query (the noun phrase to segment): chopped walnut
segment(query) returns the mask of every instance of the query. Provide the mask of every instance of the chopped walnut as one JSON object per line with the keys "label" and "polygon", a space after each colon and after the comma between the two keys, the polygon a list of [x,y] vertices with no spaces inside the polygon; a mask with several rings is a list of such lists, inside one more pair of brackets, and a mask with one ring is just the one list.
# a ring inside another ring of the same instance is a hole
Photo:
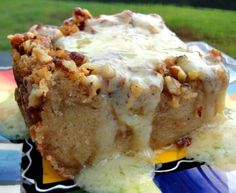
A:
{"label": "chopped walnut", "polygon": [[34,47],[32,51],[32,56],[36,58],[40,63],[48,63],[52,61],[53,59],[52,57],[48,55],[49,54],[45,51],[46,50],[40,47]]}
{"label": "chopped walnut", "polygon": [[165,63],[161,63],[157,65],[156,70],[158,72],[163,75],[170,73],[169,72],[169,70],[167,68]]}
{"label": "chopped walnut", "polygon": [[197,71],[193,70],[191,71],[190,71],[187,73],[190,80],[197,80],[199,77],[199,73]]}
{"label": "chopped walnut", "polygon": [[84,79],[81,82],[86,88],[87,86],[88,92],[89,90],[88,97],[86,97],[83,101],[83,103],[89,103],[91,102],[93,97],[97,95],[99,94],[97,93],[99,93],[102,86],[101,78],[95,75],[90,75],[82,78]]}
{"label": "chopped walnut", "polygon": [[86,63],[81,67],[84,67],[88,69],[90,69],[92,74],[98,75],[104,78],[105,79],[111,79],[115,77],[116,73],[114,69],[108,64],[103,65],[99,66],[95,65],[97,64],[91,63]]}
{"label": "chopped walnut", "polygon": [[61,49],[56,49],[58,50],[50,50],[50,55],[56,58],[65,59],[69,59],[69,52],[65,50]]}
{"label": "chopped walnut", "polygon": [[63,66],[71,72],[75,72],[79,70],[78,69],[75,62],[72,60],[63,60],[62,63]]}
{"label": "chopped walnut", "polygon": [[114,78],[116,74],[114,69],[109,65],[108,64],[106,65],[101,66],[98,70],[99,70],[99,74],[104,78],[106,79],[110,79]]}
{"label": "chopped walnut", "polygon": [[25,33],[26,39],[31,39],[36,38],[36,34],[35,34],[31,32],[27,32]]}
{"label": "chopped walnut", "polygon": [[166,76],[165,78],[164,76],[164,81],[166,85],[169,92],[174,95],[181,95],[181,85],[179,81],[170,76]]}
{"label": "chopped walnut", "polygon": [[170,58],[168,58],[164,60],[164,62],[168,68],[176,64],[176,58],[172,57]]}
{"label": "chopped walnut", "polygon": [[23,47],[27,54],[30,54],[32,51],[32,44],[31,46],[32,42],[32,41],[28,39],[29,40],[24,41],[21,46]]}
{"label": "chopped walnut", "polygon": [[[93,71],[94,73],[94,70],[89,68],[85,65],[83,65],[79,68],[79,72],[86,76],[92,75],[91,74]],[[85,64],[87,64],[86,62]]]}
{"label": "chopped walnut", "polygon": [[175,78],[181,82],[184,82],[186,80],[187,76],[186,74],[180,66],[175,65],[173,66],[172,66],[169,68],[170,72]]}
{"label": "chopped walnut", "polygon": [[92,16],[88,10],[87,9],[83,9],[79,7],[78,7],[74,9],[73,17],[74,17],[76,24],[78,24],[80,27],[81,23],[82,23],[86,21],[87,19],[91,19],[92,17]]}
{"label": "chopped walnut", "polygon": [[17,34],[15,35],[8,35],[7,38],[10,39],[11,43],[13,47],[17,47],[18,46],[26,40],[25,35],[23,34]]}
{"label": "chopped walnut", "polygon": [[63,25],[59,28],[64,35],[67,36],[71,34],[75,33],[83,29],[85,21],[91,18],[92,18],[92,16],[89,12],[88,10],[79,8],[75,8],[73,13],[73,17],[68,19],[64,21]]}
{"label": "chopped walnut", "polygon": [[37,107],[39,106],[41,101],[41,97],[46,96],[46,95],[49,90],[45,79],[41,79],[43,80],[40,80],[39,85],[33,85],[33,87],[28,98],[29,101],[28,106],[31,107]]}
{"label": "chopped walnut", "polygon": [[78,52],[71,52],[69,55],[70,58],[74,61],[77,66],[79,66],[86,62],[87,60],[87,58],[85,57],[86,56]]}
{"label": "chopped walnut", "polygon": [[62,33],[66,36],[67,36],[74,33],[78,32],[79,30],[78,26],[74,23],[74,20],[70,19],[68,20],[66,20],[60,28],[59,28]]}
{"label": "chopped walnut", "polygon": [[48,37],[40,36],[42,35],[37,35],[31,32],[28,32],[23,34],[19,34],[8,36],[8,37],[11,41],[12,46],[22,55],[26,55],[25,54],[30,57],[32,56],[33,57],[41,63],[48,63],[52,61],[52,60],[51,56],[48,55],[49,51],[51,48],[51,41]]}
{"label": "chopped walnut", "polygon": [[61,31],[57,28],[59,27],[48,25],[37,24],[37,25],[32,26],[29,31],[33,33],[33,34],[37,34],[48,37],[53,40],[57,39],[63,35]]}

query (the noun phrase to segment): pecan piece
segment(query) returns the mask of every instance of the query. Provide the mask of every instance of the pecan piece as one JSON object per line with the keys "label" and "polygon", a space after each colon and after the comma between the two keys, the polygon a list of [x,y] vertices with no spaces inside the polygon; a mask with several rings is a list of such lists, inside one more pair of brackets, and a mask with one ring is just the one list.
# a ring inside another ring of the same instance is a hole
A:
{"label": "pecan piece", "polygon": [[87,9],[83,9],[79,7],[78,7],[74,9],[74,14],[73,12],[74,18],[76,23],[79,24],[86,21],[87,19],[91,19],[92,17],[92,16],[88,10]]}
{"label": "pecan piece", "polygon": [[34,57],[39,61],[41,62],[39,63],[47,63],[51,62],[53,58],[50,56],[48,54],[43,48],[39,47],[34,47],[32,50],[32,56]]}
{"label": "pecan piece", "polygon": [[164,61],[165,65],[166,63],[167,68],[172,67],[170,66],[176,65],[176,61],[177,63],[176,58],[172,57],[168,58],[167,57]]}
{"label": "pecan piece", "polygon": [[78,52],[71,52],[69,55],[70,58],[74,61],[77,66],[79,66],[86,62],[87,60],[87,58],[85,57],[86,56]]}
{"label": "pecan piece", "polygon": [[180,66],[173,65],[175,66],[171,66],[170,69],[169,68],[171,74],[177,79],[182,82],[184,82],[186,80],[187,76],[186,74]]}
{"label": "pecan piece", "polygon": [[8,39],[10,39],[12,46],[16,47],[17,46],[18,46],[26,40],[24,35],[22,34],[18,34],[14,35],[10,35],[9,34]]}
{"label": "pecan piece", "polygon": [[168,90],[171,94],[175,95],[179,96],[177,95],[181,95],[181,85],[179,81],[170,76],[166,76],[165,78],[164,76],[164,80]]}
{"label": "pecan piece", "polygon": [[75,24],[73,19],[67,19],[69,20],[65,20],[62,26],[59,28],[60,30],[63,34],[63,35],[67,36],[74,33],[78,32],[79,30],[78,26]]}

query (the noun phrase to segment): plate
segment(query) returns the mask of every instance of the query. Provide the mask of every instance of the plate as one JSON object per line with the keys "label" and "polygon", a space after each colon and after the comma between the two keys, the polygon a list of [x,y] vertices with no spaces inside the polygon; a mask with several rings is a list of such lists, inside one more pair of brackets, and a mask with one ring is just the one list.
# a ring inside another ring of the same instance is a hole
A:
{"label": "plate", "polygon": [[[11,142],[2,136],[0,136],[0,193],[8,189],[9,192],[18,192],[22,191],[22,187],[27,193],[58,192],[85,193],[71,180],[66,180],[58,176],[46,161],[42,159],[42,158],[31,139]],[[155,168],[155,176],[153,180],[161,190],[164,193],[181,193],[186,192],[197,193],[201,192],[206,193],[236,193],[236,171],[225,172],[213,167],[193,160],[184,158],[185,156],[184,149],[165,151],[161,156],[158,164]],[[230,82],[227,93],[226,100],[226,107],[236,110],[236,60],[224,54],[223,54],[225,62],[230,74]],[[4,67],[0,72],[0,104],[9,97],[9,93],[12,93],[15,87],[15,84],[11,68]],[[203,42],[188,42],[189,49],[205,52],[214,48]],[[12,163],[11,166],[7,167],[10,159]]]}

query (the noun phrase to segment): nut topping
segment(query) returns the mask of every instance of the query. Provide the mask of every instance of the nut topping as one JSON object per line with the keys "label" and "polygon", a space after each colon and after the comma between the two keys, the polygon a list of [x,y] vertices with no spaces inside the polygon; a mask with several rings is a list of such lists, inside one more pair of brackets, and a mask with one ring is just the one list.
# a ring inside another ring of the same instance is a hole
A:
{"label": "nut topping", "polygon": [[82,9],[78,7],[74,9],[74,16],[73,14],[76,23],[78,24],[82,24],[81,23],[86,21],[87,19],[91,19],[92,17],[92,16],[88,10],[86,9]]}
{"label": "nut topping", "polygon": [[79,66],[86,62],[87,59],[84,55],[79,53],[80,52],[71,52],[69,55],[70,58],[74,61],[77,66]]}
{"label": "nut topping", "polygon": [[116,74],[114,69],[109,65],[105,65],[99,68],[100,75],[106,79],[111,79],[116,76],[114,75]]}
{"label": "nut topping", "polygon": [[78,30],[79,32],[79,30],[78,26],[74,23],[73,19],[67,19],[69,20],[65,20],[62,26],[59,28],[62,33],[66,36],[70,35],[71,34],[76,33]]}
{"label": "nut topping", "polygon": [[175,66],[171,66],[170,69],[169,68],[171,74],[177,79],[181,82],[184,82],[186,80],[187,76],[186,74],[180,66],[173,65]]}
{"label": "nut topping", "polygon": [[72,72],[74,72],[78,70],[76,65],[74,61],[72,60],[63,60],[62,63],[63,66],[67,69]]}
{"label": "nut topping", "polygon": [[45,50],[39,47],[34,47],[32,51],[32,56],[36,58],[36,59],[42,63],[47,63],[51,62],[53,58],[50,56],[48,54]]}
{"label": "nut topping", "polygon": [[167,67],[170,67],[176,64],[176,58],[168,58],[164,60],[164,64],[165,63]]}
{"label": "nut topping", "polygon": [[188,74],[188,76],[190,80],[194,80],[198,79],[199,75],[197,71],[191,70],[193,71],[189,71]]}
{"label": "nut topping", "polygon": [[168,90],[171,94],[175,95],[179,96],[177,95],[181,95],[181,85],[179,81],[170,76],[166,76],[165,78],[164,76],[164,80]]}

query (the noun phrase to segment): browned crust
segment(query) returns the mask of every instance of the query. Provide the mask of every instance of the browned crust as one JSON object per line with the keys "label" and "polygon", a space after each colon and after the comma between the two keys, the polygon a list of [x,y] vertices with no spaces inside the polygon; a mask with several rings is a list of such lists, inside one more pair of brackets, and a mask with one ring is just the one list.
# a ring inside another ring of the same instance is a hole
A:
{"label": "browned crust", "polygon": [[[68,78],[74,81],[81,78],[81,76],[85,75],[83,71],[77,72],[69,72],[69,70],[62,65],[63,61],[69,61],[73,62],[78,66],[86,62],[87,58],[80,53],[74,52],[69,52],[62,49],[54,48],[53,45],[53,41],[62,36],[63,30],[69,23],[64,22],[63,26],[59,28],[52,26],[36,25],[31,28],[29,32],[22,34],[8,35],[12,46],[13,70],[17,86],[15,93],[15,97],[18,104],[28,127],[30,128],[30,133],[32,138],[35,142],[39,151],[63,177],[70,177],[70,178],[78,172],[82,167],[79,163],[74,167],[60,165],[60,163],[56,157],[56,155],[52,156],[52,152],[49,147],[44,145],[43,141],[44,135],[41,122],[42,120],[43,105],[47,99],[42,95],[39,99],[38,105],[32,106],[29,105],[29,97],[34,85],[39,86],[41,80],[44,79],[48,88],[54,83],[50,76],[56,71],[61,71]],[[86,20],[92,17],[88,11],[80,8],[75,8],[73,15],[71,19],[73,25],[76,25],[77,30],[73,32],[78,32],[83,26]],[[84,87],[80,88],[84,91],[80,91],[84,97],[88,97],[88,88]],[[92,158],[91,155],[87,162],[89,163]],[[73,30],[71,28],[70,31],[67,35],[71,34]]]}

